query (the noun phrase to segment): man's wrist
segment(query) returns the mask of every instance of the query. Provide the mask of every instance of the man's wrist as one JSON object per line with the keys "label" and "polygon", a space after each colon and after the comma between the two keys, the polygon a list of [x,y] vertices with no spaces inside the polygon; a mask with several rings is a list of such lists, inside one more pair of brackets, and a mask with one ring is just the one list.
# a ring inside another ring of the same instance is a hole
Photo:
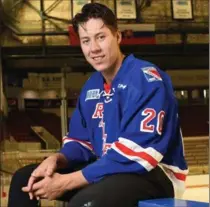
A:
{"label": "man's wrist", "polygon": [[53,155],[55,157],[57,164],[57,169],[62,169],[67,167],[68,163],[68,161],[65,156],[61,153],[57,153]]}
{"label": "man's wrist", "polygon": [[71,190],[76,188],[80,188],[81,187],[89,184],[88,182],[83,175],[81,170],[79,171],[77,171],[69,174],[65,174],[64,177],[65,177],[64,180],[66,181],[64,181],[66,184],[66,188],[67,190]]}

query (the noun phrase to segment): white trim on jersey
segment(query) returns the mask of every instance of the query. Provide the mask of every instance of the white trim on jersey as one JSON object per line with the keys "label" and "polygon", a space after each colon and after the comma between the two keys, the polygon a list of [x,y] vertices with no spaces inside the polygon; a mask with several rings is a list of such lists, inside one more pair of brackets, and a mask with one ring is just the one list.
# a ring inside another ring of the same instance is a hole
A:
{"label": "white trim on jersey", "polygon": [[187,175],[189,171],[188,169],[184,170],[182,170],[176,166],[168,165],[164,163],[161,163],[161,164],[163,167],[168,169],[172,171],[176,178],[179,180],[185,181]]}
{"label": "white trim on jersey", "polygon": [[159,165],[166,175],[171,181],[173,185],[175,196],[175,198],[182,198],[183,194],[185,190],[185,183],[186,177],[188,173],[188,170],[182,170],[180,169],[176,166],[168,165],[163,163],[159,163]]}
{"label": "white trim on jersey", "polygon": [[63,145],[65,145],[67,143],[72,142],[76,142],[80,144],[84,147],[90,150],[91,151],[93,151],[93,148],[90,142],[84,141],[79,140],[75,138],[71,138],[66,136],[64,136],[62,140],[63,141]]}
{"label": "white trim on jersey", "polygon": [[163,157],[163,155],[153,148],[152,147],[144,148],[132,141],[128,139],[121,137],[120,137],[118,142],[113,143],[111,148],[115,150],[117,152],[125,157],[138,163],[141,165],[148,171],[152,170],[158,163]]}

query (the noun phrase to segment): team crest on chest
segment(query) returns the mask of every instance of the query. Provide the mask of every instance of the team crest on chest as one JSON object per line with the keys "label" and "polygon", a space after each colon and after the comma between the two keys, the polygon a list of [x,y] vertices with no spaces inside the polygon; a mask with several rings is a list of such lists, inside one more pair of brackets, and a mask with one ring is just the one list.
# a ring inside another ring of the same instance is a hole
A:
{"label": "team crest on chest", "polygon": [[103,112],[104,110],[103,103],[97,103],[95,109],[95,110],[92,116],[93,119],[102,118],[103,118]]}

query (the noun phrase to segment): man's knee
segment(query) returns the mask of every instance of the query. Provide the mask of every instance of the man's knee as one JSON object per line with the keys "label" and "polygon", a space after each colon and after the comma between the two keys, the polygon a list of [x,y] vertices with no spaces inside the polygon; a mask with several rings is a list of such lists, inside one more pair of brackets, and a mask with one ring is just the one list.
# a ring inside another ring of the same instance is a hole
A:
{"label": "man's knee", "polygon": [[26,184],[27,183],[30,176],[33,171],[37,166],[37,164],[30,164],[32,165],[28,165],[23,167],[19,169],[14,173],[12,177],[12,181],[11,184],[18,183]]}
{"label": "man's knee", "polygon": [[14,174],[15,175],[27,175],[25,174],[30,175],[37,166],[37,164],[29,164],[31,165],[27,165],[17,170]]}

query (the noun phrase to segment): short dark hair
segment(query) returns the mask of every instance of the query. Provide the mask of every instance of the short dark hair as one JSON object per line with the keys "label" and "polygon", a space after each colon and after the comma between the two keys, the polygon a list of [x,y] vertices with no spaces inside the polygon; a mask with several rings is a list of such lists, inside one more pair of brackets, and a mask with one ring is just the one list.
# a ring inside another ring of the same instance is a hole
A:
{"label": "short dark hair", "polygon": [[81,24],[86,23],[89,19],[94,18],[99,18],[103,21],[105,25],[111,29],[112,31],[116,31],[117,29],[117,20],[115,15],[110,8],[109,8],[102,4],[98,3],[87,3],[89,4],[85,4],[82,8],[81,13],[77,13],[72,20],[72,24],[75,32],[78,34],[78,28],[79,24]]}

